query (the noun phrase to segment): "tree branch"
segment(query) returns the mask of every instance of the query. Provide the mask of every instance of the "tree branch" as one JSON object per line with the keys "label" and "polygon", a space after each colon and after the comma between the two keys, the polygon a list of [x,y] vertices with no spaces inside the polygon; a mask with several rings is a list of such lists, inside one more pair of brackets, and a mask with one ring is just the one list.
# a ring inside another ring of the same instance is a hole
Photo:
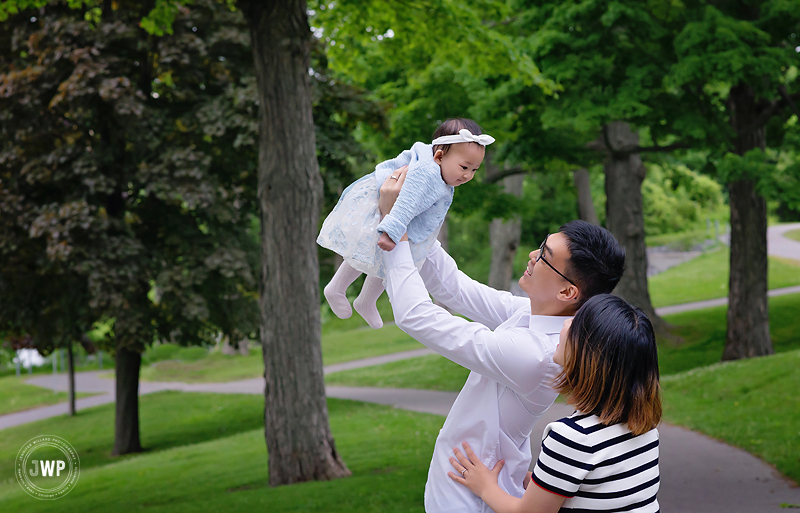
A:
{"label": "tree branch", "polygon": [[596,151],[606,151],[615,158],[623,158],[632,154],[649,153],[658,153],[669,152],[680,149],[690,149],[692,145],[685,142],[678,142],[664,146],[656,145],[649,146],[631,145],[623,146],[615,149],[608,138],[607,125],[603,124],[602,133],[603,142],[597,139],[586,144],[586,148]]}
{"label": "tree branch", "polygon": [[483,22],[485,26],[489,28],[493,28],[497,26],[498,25],[507,25],[511,23],[516,20],[517,16],[513,16],[504,20],[497,22],[499,21],[489,22]]}
{"label": "tree branch", "polygon": [[504,170],[486,177],[483,181],[484,184],[493,184],[498,182],[504,179],[504,178],[518,174],[524,174],[531,173],[533,170],[526,170],[519,167],[505,169]]}

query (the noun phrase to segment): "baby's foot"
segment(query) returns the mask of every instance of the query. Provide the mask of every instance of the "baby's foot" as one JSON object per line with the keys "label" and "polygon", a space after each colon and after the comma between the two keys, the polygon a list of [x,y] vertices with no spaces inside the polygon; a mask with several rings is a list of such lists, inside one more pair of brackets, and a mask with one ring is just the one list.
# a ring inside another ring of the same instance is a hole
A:
{"label": "baby's foot", "polygon": [[324,289],[323,293],[332,311],[338,318],[346,319],[352,316],[352,310],[349,301],[346,296],[346,295],[336,290],[329,284]]}
{"label": "baby's foot", "polygon": [[396,245],[394,241],[384,232],[380,236],[378,241],[378,245],[382,250],[387,251],[392,251]]}
{"label": "baby's foot", "polygon": [[384,325],[376,306],[375,302],[370,302],[363,299],[360,295],[354,302],[353,306],[357,312],[361,315],[371,328],[375,329],[379,329]]}

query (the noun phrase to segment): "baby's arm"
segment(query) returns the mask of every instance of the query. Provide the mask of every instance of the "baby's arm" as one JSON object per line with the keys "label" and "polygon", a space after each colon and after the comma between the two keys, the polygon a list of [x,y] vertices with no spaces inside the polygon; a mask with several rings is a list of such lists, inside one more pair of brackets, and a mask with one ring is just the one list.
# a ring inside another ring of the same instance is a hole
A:
{"label": "baby's arm", "polygon": [[430,192],[437,189],[437,181],[441,181],[439,165],[434,164],[410,168],[406,176],[404,184],[392,209],[384,218],[378,226],[378,232],[387,234],[394,242],[398,242],[407,231],[409,224],[413,218],[431,207],[440,198]]}
{"label": "baby's arm", "polygon": [[395,248],[396,244],[386,233],[381,233],[378,241],[378,245],[382,250],[387,251],[391,251]]}

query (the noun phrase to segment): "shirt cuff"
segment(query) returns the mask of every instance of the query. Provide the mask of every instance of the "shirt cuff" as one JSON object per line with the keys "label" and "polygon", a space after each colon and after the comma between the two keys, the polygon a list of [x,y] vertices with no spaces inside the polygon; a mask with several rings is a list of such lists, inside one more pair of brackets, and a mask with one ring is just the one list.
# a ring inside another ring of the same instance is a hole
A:
{"label": "shirt cuff", "polygon": [[407,263],[414,267],[414,261],[410,249],[410,245],[408,241],[402,241],[397,243],[395,247],[392,251],[384,252],[384,260],[387,270],[390,269],[399,267],[406,263]]}
{"label": "shirt cuff", "polygon": [[426,256],[426,258],[428,258],[432,256],[438,251],[442,248],[442,246],[439,240],[435,239],[428,252]]}

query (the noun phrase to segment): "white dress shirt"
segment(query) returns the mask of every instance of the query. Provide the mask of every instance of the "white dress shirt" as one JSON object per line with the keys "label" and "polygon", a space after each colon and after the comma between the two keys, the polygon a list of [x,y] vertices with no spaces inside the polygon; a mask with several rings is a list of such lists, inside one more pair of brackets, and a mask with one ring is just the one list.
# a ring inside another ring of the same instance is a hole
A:
{"label": "white dress shirt", "polygon": [[[464,453],[461,443],[466,440],[487,467],[492,468],[498,460],[505,459],[505,465],[499,475],[499,486],[511,495],[521,497],[524,493],[523,482],[531,462],[530,434],[535,422],[557,397],[551,383],[561,368],[552,359],[565,317],[531,315],[530,300],[485,286],[459,271],[455,262],[436,242],[419,272],[414,265],[407,242],[400,242],[393,251],[384,254],[387,273],[386,288],[398,326],[421,343],[456,363],[472,371],[448,415],[436,441],[425,490],[425,508],[428,513],[449,512],[480,512],[491,511],[485,503],[466,488],[452,481],[446,472],[455,471],[449,461],[456,446]],[[444,304],[475,322],[454,316],[431,302],[427,292]]]}

